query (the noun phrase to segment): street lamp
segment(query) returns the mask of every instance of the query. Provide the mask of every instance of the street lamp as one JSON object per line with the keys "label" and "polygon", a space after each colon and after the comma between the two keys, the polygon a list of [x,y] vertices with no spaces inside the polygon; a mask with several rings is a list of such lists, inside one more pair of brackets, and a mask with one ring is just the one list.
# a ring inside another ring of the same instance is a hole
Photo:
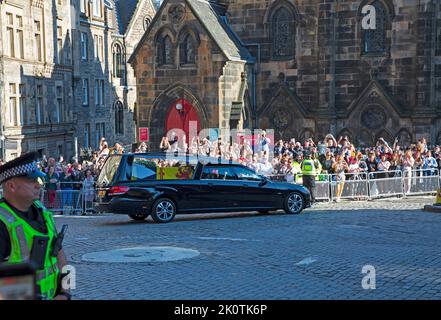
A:
{"label": "street lamp", "polygon": [[176,108],[179,113],[181,114],[185,111],[184,110],[183,106],[180,102],[176,104]]}

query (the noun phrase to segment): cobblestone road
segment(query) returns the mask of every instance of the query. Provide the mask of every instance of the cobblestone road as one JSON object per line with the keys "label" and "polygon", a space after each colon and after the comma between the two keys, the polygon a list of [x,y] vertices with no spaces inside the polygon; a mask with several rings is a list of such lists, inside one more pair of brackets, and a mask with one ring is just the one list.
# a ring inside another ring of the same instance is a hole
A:
{"label": "cobblestone road", "polygon": [[[65,240],[65,247],[70,263],[76,267],[77,287],[74,293],[76,299],[202,299],[441,299],[441,214],[425,212],[420,209],[425,205],[433,202],[433,196],[405,199],[392,199],[363,202],[321,203],[297,216],[283,214],[279,212],[271,214],[223,214],[178,216],[173,223],[163,225],[155,224],[150,220],[136,223],[125,216],[61,217],[56,219],[58,225],[68,223],[70,228]],[[130,248],[142,246],[159,246],[176,247],[196,250],[200,253],[197,257],[173,262],[122,263],[107,263],[87,262],[82,259],[84,254],[107,250]],[[362,268],[366,265],[374,265],[376,273],[376,290],[366,290],[362,288]]]}

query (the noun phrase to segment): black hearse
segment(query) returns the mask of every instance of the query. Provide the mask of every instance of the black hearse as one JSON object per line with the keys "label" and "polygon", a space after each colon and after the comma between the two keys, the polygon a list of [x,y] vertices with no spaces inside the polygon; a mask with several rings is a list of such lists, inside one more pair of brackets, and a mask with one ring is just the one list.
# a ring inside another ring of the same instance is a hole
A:
{"label": "black hearse", "polygon": [[265,177],[257,174],[251,169],[234,162],[213,158],[178,155],[167,153],[148,153],[144,154],[134,154],[112,155],[106,161],[97,181],[98,200],[96,206],[97,211],[128,215],[134,220],[144,220],[150,215],[155,222],[164,223],[172,221],[176,214],[185,213],[198,213],[252,211],[267,212],[273,210],[283,209],[287,214],[299,214],[305,208],[310,206],[310,192],[301,185],[270,181]]}

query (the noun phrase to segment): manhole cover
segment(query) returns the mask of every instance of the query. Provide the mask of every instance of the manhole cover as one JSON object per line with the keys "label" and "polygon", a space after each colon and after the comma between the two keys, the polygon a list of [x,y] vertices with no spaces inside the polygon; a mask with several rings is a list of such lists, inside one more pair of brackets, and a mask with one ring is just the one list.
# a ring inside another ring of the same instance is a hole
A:
{"label": "manhole cover", "polygon": [[174,261],[192,258],[198,256],[200,253],[196,250],[174,247],[138,247],[136,248],[128,248],[97,252],[89,253],[82,256],[82,261],[91,262],[116,263],[127,263],[150,262],[161,262]]}

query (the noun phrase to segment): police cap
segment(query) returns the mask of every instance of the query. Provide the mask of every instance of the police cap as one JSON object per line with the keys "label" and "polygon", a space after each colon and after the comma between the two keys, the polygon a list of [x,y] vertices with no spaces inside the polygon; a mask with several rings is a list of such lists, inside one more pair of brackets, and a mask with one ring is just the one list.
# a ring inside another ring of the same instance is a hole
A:
{"label": "police cap", "polygon": [[0,185],[11,178],[20,177],[25,177],[32,178],[45,177],[45,174],[39,170],[38,165],[37,167],[38,152],[30,152],[19,157],[6,163],[0,167]]}

